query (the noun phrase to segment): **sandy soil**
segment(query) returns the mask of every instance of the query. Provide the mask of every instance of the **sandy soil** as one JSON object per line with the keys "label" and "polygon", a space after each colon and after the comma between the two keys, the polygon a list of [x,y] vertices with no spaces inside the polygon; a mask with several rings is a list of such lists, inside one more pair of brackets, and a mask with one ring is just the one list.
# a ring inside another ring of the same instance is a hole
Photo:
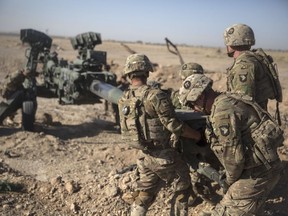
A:
{"label": "sandy soil", "polygon": [[[17,112],[13,122],[6,121],[0,128],[0,179],[2,190],[6,188],[8,192],[1,192],[0,201],[0,215],[114,215],[120,216],[128,215],[129,209],[129,195],[135,187],[135,172],[131,165],[135,164],[137,151],[128,147],[125,143],[121,142],[120,134],[114,126],[114,119],[111,111],[105,112],[103,103],[86,105],[59,105],[56,98],[39,98],[36,119],[36,132],[25,132],[21,130],[21,112]],[[226,69],[233,61],[226,56],[224,47],[214,48],[177,46],[185,62],[193,61],[201,64],[214,82],[216,89],[225,91]],[[168,52],[163,38],[163,45],[132,43],[124,43],[137,52],[146,54],[152,62],[158,64],[157,70],[151,75],[149,79],[161,82],[164,87],[178,88],[181,83],[177,72],[180,66],[178,57]],[[0,75],[1,81],[9,73],[23,66],[25,59],[24,55],[26,47],[22,46],[19,36],[0,35]],[[288,188],[286,184],[288,177],[286,168],[286,172],[266,203],[267,215],[287,216],[288,196]],[[287,138],[288,114],[287,85],[288,75],[288,52],[266,50],[273,56],[278,66],[284,93],[284,101],[280,105],[283,127]],[[102,45],[96,46],[97,50],[107,51],[108,62],[112,64],[112,71],[121,76],[125,60],[129,53],[119,42],[111,41],[104,41]],[[172,189],[166,186],[160,193],[147,215],[168,215]],[[73,50],[68,38],[53,38],[53,47],[63,59],[73,60],[77,56],[77,51]],[[205,203],[198,202],[190,206],[189,215],[197,215]],[[275,104],[271,103],[268,108],[273,112]]]}

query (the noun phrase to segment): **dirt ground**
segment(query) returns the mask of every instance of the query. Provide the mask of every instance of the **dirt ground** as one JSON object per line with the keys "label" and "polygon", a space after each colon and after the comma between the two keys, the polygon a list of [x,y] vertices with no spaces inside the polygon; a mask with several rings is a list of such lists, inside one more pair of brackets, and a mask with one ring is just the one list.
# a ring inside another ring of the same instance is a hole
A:
{"label": "dirt ground", "polygon": [[[21,130],[21,111],[17,113],[13,121],[5,121],[0,130],[0,215],[86,215],[121,216],[128,215],[130,194],[135,187],[135,172],[133,168],[137,155],[137,151],[130,148],[122,141],[118,130],[115,126],[112,111],[105,112],[103,103],[84,105],[59,105],[56,98],[43,98],[39,97],[35,132],[26,132]],[[156,70],[148,79],[161,82],[164,87],[178,88],[180,84],[178,73],[180,66],[179,58],[168,51],[163,38],[163,44],[126,43],[129,47],[137,52],[146,54],[152,62],[158,64]],[[186,46],[177,46],[185,62],[193,61],[201,64],[206,72],[214,81],[214,86],[221,91],[226,89],[226,68],[231,65],[233,60],[226,57],[224,46],[220,48],[213,48]],[[2,81],[6,74],[22,67],[26,59],[24,55],[26,47],[22,46],[19,36],[0,35],[0,77]],[[288,127],[288,102],[287,98],[288,64],[288,51],[277,51],[265,50],[274,57],[274,61],[278,64],[278,68],[284,93],[284,100],[280,105],[282,124],[286,136],[285,144],[287,144]],[[282,216],[287,215],[288,203],[288,170],[286,169],[284,175],[266,203],[265,207],[267,215],[273,215]],[[103,44],[97,46],[96,50],[107,51],[108,61],[112,66],[112,71],[121,76],[125,60],[129,53],[119,42],[104,40]],[[165,186],[160,192],[147,215],[169,215],[169,205],[172,192],[171,188]],[[70,60],[76,59],[77,51],[73,50],[68,38],[53,38],[53,48],[58,52],[58,56]],[[189,215],[196,216],[206,204],[200,200],[189,207]],[[270,111],[275,111],[275,104],[271,103],[269,107]]]}

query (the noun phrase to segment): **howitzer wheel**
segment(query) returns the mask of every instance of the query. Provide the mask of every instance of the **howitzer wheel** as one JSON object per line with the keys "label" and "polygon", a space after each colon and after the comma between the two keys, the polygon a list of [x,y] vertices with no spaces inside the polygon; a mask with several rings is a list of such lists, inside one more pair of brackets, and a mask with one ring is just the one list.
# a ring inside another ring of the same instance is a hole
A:
{"label": "howitzer wheel", "polygon": [[36,108],[37,106],[35,101],[24,101],[22,105],[22,129],[26,131],[33,131],[34,129],[35,116],[36,112]]}

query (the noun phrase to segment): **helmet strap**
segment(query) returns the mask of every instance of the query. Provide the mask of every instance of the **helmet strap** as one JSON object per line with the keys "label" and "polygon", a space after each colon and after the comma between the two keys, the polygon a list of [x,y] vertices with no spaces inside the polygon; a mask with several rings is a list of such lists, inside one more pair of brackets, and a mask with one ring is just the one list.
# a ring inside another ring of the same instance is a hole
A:
{"label": "helmet strap", "polygon": [[206,108],[207,104],[207,101],[208,99],[206,90],[205,89],[203,96],[204,97],[203,100],[203,106],[201,110],[203,113],[208,114],[209,114],[209,112]]}
{"label": "helmet strap", "polygon": [[230,46],[226,46],[227,52],[228,57],[233,57],[235,52],[235,50]]}

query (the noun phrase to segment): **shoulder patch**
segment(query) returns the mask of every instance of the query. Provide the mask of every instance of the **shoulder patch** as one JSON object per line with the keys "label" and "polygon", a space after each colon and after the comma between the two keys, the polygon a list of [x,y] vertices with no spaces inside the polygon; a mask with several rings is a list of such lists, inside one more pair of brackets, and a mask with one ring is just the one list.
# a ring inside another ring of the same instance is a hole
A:
{"label": "shoulder patch", "polygon": [[189,81],[185,81],[185,83],[183,85],[185,89],[189,89],[191,86],[191,82]]}
{"label": "shoulder patch", "polygon": [[240,74],[239,76],[239,80],[242,82],[246,82],[247,80],[247,74]]}

